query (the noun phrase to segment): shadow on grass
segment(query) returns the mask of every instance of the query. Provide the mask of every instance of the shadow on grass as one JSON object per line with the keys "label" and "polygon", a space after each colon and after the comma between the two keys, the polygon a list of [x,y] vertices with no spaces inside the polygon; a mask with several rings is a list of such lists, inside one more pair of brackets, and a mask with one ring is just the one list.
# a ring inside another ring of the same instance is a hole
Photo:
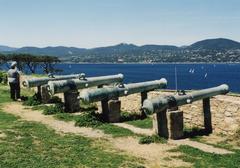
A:
{"label": "shadow on grass", "polygon": [[207,129],[201,128],[196,128],[188,129],[190,128],[185,128],[184,131],[184,135],[182,139],[189,138],[195,138],[199,136],[204,136],[204,135],[206,136],[210,134],[209,131],[205,130]]}

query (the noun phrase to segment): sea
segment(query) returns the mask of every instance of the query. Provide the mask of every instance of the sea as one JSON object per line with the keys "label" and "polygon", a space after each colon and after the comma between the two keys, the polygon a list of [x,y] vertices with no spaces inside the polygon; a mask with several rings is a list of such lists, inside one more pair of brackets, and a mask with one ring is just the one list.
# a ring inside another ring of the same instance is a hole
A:
{"label": "sea", "polygon": [[187,90],[191,90],[202,89],[206,88],[213,87],[223,84],[228,84],[230,88],[231,92],[236,92],[240,93],[240,64],[57,64],[56,67],[63,70],[62,74],[85,73],[87,77],[106,75],[112,75],[120,73],[124,74],[124,83],[128,83],[141,82],[161,79],[162,78],[166,78],[168,82],[168,89]]}
{"label": "sea", "polygon": [[88,77],[107,75],[112,75],[122,73],[124,76],[124,83],[128,83],[141,82],[161,79],[162,78],[166,78],[168,82],[168,89],[187,90],[206,89],[204,88],[214,87],[223,84],[228,84],[231,92],[235,92],[240,93],[240,64],[236,64],[232,63],[228,64],[164,64],[102,64],[64,64],[62,63],[57,65],[54,67],[64,70],[58,74],[62,75],[69,74],[85,73],[87,78]]}

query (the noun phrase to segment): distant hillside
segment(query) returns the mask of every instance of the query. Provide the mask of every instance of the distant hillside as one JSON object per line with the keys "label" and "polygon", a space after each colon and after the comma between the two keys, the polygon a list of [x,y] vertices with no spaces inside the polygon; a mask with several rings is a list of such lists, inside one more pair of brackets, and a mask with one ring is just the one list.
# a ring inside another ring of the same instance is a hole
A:
{"label": "distant hillside", "polygon": [[52,47],[39,48],[35,47],[23,47],[18,49],[10,48],[8,49],[5,45],[5,50],[1,50],[10,53],[28,53],[38,55],[44,55],[57,56],[64,61],[79,62],[90,62],[94,63],[107,62],[111,63],[118,62],[140,62],[144,63],[159,62],[240,62],[240,43],[232,40],[221,38],[216,39],[210,39],[199,41],[189,46],[179,47],[172,45],[148,45],[138,46],[133,44],[129,44],[123,43],[117,45],[111,46],[94,48],[90,49],[71,47],[66,47],[62,46]]}
{"label": "distant hillside", "polygon": [[0,45],[0,52],[5,52],[14,51],[18,49],[16,48],[10,47],[2,45]]}
{"label": "distant hillside", "polygon": [[43,48],[31,47],[23,47],[16,50],[13,52],[22,53],[28,53],[38,55],[43,55],[58,56],[60,57],[69,55],[69,56],[73,55],[77,55],[81,53],[87,49],[75,48],[77,47],[70,47],[58,46],[56,47],[47,47]]}
{"label": "distant hillside", "polygon": [[217,38],[219,39],[209,39],[200,41],[193,44],[189,46],[189,49],[193,49],[198,50],[202,49],[211,50],[225,50],[236,49],[240,49],[240,43],[232,40],[221,38]]}

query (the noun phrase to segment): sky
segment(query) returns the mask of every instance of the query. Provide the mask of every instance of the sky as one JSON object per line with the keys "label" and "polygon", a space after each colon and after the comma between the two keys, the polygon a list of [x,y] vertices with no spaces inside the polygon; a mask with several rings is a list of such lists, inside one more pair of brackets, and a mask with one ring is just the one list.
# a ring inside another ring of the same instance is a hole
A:
{"label": "sky", "polygon": [[71,46],[83,48],[90,48],[103,46],[114,45],[121,43],[132,43],[137,45],[152,44],[164,44],[181,46],[190,44],[200,40],[212,38],[227,38],[240,41],[240,0],[0,0],[0,45],[6,45],[14,47],[33,46],[39,47],[54,46]]}

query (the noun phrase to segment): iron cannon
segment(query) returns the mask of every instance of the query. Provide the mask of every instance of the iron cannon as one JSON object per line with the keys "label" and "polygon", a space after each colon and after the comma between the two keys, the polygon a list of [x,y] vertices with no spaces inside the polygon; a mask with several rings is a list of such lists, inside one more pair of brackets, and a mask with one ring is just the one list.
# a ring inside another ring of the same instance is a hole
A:
{"label": "iron cannon", "polygon": [[57,93],[64,93],[73,90],[83,89],[86,88],[91,87],[104,85],[118,83],[122,83],[124,77],[123,74],[119,74],[115,75],[103,76],[97,77],[93,77],[76,79],[72,79],[56,81],[50,81],[48,82],[48,86],[47,88],[49,92],[53,95]]}
{"label": "iron cannon", "polygon": [[189,104],[195,101],[212,97],[217,95],[229,93],[229,86],[225,84],[221,85],[216,87],[205,89],[188,93],[184,95],[178,95],[166,96],[162,96],[152,99],[146,99],[143,103],[142,109],[143,109],[145,113],[149,114],[156,113],[160,112],[166,109],[177,107],[182,105]]}
{"label": "iron cannon", "polygon": [[36,87],[41,86],[46,84],[50,81],[52,81],[65,80],[70,79],[85,78],[85,74],[83,73],[79,74],[75,74],[69,75],[57,76],[55,77],[52,75],[48,77],[41,78],[29,79],[23,81],[22,83],[24,87],[28,87],[28,88],[32,87]]}
{"label": "iron cannon", "polygon": [[163,78],[162,79],[153,81],[142,82],[140,83],[135,83],[120,85],[116,87],[107,87],[89,90],[85,90],[80,93],[80,99],[81,99],[88,102],[93,102],[105,100],[117,99],[119,97],[125,96],[136,93],[145,92],[151,91],[157,89],[166,88],[167,84],[167,80]]}

